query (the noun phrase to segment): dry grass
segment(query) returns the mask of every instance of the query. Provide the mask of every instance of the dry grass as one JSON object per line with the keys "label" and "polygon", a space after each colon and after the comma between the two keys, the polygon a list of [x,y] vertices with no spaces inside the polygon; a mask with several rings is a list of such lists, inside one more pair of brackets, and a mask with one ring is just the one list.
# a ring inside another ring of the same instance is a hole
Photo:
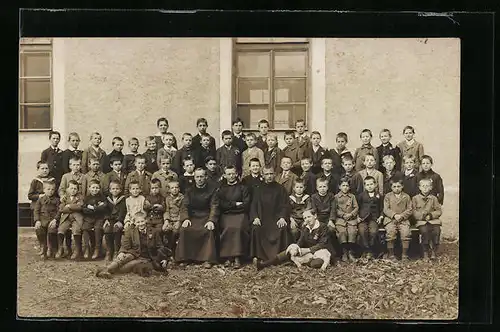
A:
{"label": "dry grass", "polygon": [[272,267],[257,273],[251,265],[239,270],[226,269],[219,266],[206,271],[197,266],[189,266],[186,270],[176,269],[170,270],[168,275],[155,275],[146,279],[135,275],[120,275],[111,280],[98,279],[94,275],[96,268],[105,262],[38,261],[35,248],[36,240],[33,236],[19,236],[18,263],[18,316],[23,317],[191,317],[217,318],[221,317],[244,318],[313,318],[336,319],[456,319],[458,312],[458,247],[455,243],[444,246],[438,262],[411,261],[407,263],[393,263],[380,260],[368,263],[345,264],[331,268],[324,272],[307,268],[301,271],[292,266]]}

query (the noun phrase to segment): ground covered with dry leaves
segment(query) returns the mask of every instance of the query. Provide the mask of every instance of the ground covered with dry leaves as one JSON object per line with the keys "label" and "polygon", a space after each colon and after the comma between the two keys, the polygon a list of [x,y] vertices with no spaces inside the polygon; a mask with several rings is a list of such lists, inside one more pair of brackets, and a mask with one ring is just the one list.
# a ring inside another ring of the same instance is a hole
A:
{"label": "ground covered with dry leaves", "polygon": [[441,254],[437,262],[431,263],[420,260],[403,263],[395,263],[383,260],[342,264],[323,272],[306,268],[299,270],[294,266],[271,267],[257,273],[251,265],[239,270],[227,269],[219,266],[206,270],[196,266],[189,266],[185,269],[171,269],[167,275],[158,274],[146,279],[135,275],[120,275],[111,280],[95,278],[94,274],[97,267],[102,266],[105,262],[40,261],[36,255],[36,237],[20,234],[18,254],[18,316],[23,317],[192,317],[215,318],[225,317],[238,318],[308,318],[331,319],[455,319],[458,314],[458,247],[456,243],[442,245]]}

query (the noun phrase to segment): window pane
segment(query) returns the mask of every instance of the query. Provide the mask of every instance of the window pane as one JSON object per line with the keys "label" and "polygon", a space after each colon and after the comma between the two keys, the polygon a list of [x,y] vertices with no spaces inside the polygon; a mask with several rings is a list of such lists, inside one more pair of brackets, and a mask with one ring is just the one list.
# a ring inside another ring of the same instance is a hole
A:
{"label": "window pane", "polygon": [[270,71],[270,53],[266,52],[261,52],[257,53],[238,53],[238,77],[269,77]]}
{"label": "window pane", "polygon": [[46,129],[51,128],[50,115],[50,106],[21,106],[21,129]]}
{"label": "window pane", "polygon": [[306,79],[277,79],[274,81],[275,85],[275,102],[279,103],[296,102],[306,102]]}
{"label": "window pane", "polygon": [[306,105],[280,105],[275,107],[274,112],[274,129],[285,129],[294,127],[295,120],[301,119],[306,120]]}
{"label": "window pane", "polygon": [[244,106],[240,105],[237,108],[237,114],[236,116],[242,119],[244,123],[244,128],[256,129],[258,123],[261,119],[265,119],[269,121],[269,110],[268,105],[261,105],[257,106],[249,105]]}
{"label": "window pane", "polygon": [[22,53],[21,58],[22,61],[21,66],[21,76],[25,77],[30,76],[50,76],[50,53]]}
{"label": "window pane", "polygon": [[269,86],[268,79],[238,79],[238,103],[266,104],[269,103]]}
{"label": "window pane", "polygon": [[275,76],[306,76],[306,52],[275,52]]}
{"label": "window pane", "polygon": [[35,80],[31,79],[29,80],[25,79],[21,79],[21,103],[50,103],[51,99],[50,86],[50,80]]}

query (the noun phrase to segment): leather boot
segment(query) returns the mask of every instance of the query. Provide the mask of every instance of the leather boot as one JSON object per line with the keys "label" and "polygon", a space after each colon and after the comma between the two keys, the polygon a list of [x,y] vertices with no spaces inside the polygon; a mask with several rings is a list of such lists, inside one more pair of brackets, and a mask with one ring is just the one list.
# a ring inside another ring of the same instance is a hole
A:
{"label": "leather boot", "polygon": [[85,230],[84,232],[83,230],[83,258],[87,260],[91,259],[90,248],[90,241],[89,232]]}
{"label": "leather boot", "polygon": [[394,253],[394,248],[393,243],[395,242],[391,241],[387,241],[387,259],[392,260],[396,260]]}
{"label": "leather boot", "polygon": [[66,248],[62,257],[65,258],[65,257],[70,258],[72,255],[72,233],[71,231],[67,231],[65,234],[65,238]]}
{"label": "leather boot", "polygon": [[117,271],[119,267],[119,263],[114,261],[107,266],[103,268],[99,268],[96,273],[96,276],[102,278],[110,279],[112,278],[112,274],[116,272],[116,269]]}
{"label": "leather boot", "polygon": [[47,249],[47,234],[41,229],[37,229],[36,232],[37,239],[39,243],[40,249],[38,253],[38,255],[39,255],[43,258],[44,254],[46,257]]}
{"label": "leather boot", "polygon": [[112,234],[106,234],[104,235],[105,239],[105,245],[106,253],[105,260],[110,261],[113,259],[115,246],[114,245],[114,235]]}
{"label": "leather boot", "polygon": [[82,258],[82,235],[75,235],[73,236],[74,240],[75,249],[71,257],[72,260],[78,260]]}
{"label": "leather boot", "polygon": [[57,241],[57,233],[49,233],[48,238],[48,252],[47,254],[49,258],[54,258],[57,251],[58,244]]}
{"label": "leather boot", "polygon": [[348,260],[348,251],[347,244],[345,243],[343,244],[342,245],[342,254],[341,261],[343,262],[347,262]]}
{"label": "leather boot", "polygon": [[435,260],[436,258],[436,245],[433,244],[435,243],[431,243],[429,246],[429,255],[430,260]]}
{"label": "leather boot", "polygon": [[94,232],[95,236],[95,247],[93,255],[92,254],[92,259],[94,260],[100,257],[101,250],[102,244],[102,236],[103,238],[102,230],[98,229],[97,228]]}
{"label": "leather boot", "polygon": [[402,243],[402,261],[408,261],[409,259],[408,255],[409,241],[405,240],[403,240]]}
{"label": "leather boot", "polygon": [[115,258],[118,254],[120,250],[121,246],[122,233],[120,232],[116,232],[113,234],[114,240],[114,253],[113,258]]}
{"label": "leather boot", "polygon": [[58,250],[55,256],[56,259],[59,259],[63,257],[64,242],[65,236],[64,234],[57,234],[58,248]]}
{"label": "leather boot", "polygon": [[257,260],[256,266],[258,271],[261,270],[266,267],[273,265],[278,265],[288,260],[289,258],[288,254],[284,251],[278,254],[273,258],[267,261],[263,261]]}
{"label": "leather boot", "polygon": [[237,269],[241,268],[241,264],[240,259],[239,257],[235,257],[234,264],[233,268],[236,269]]}
{"label": "leather boot", "polygon": [[349,248],[348,253],[348,257],[349,261],[354,262],[358,261],[357,260],[355,256],[354,257],[354,253],[353,246],[354,248],[354,243],[348,243]]}

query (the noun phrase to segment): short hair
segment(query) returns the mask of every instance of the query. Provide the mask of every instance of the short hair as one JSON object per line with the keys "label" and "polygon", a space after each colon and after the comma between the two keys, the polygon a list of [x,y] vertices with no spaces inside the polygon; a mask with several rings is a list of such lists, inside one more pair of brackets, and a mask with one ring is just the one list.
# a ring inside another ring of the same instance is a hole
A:
{"label": "short hair", "polygon": [[39,169],[42,164],[46,164],[48,167],[48,162],[45,162],[40,160],[40,162],[39,160],[36,164],[37,170]]}
{"label": "short hair", "polygon": [[55,180],[51,179],[52,180],[47,180],[43,181],[43,187],[49,186],[53,186],[55,187],[56,185]]}
{"label": "short hair", "polygon": [[163,155],[159,158],[158,162],[159,161],[161,165],[162,160],[167,160],[171,163],[172,162],[172,158],[168,155]]}
{"label": "short hair", "polygon": [[265,119],[261,119],[260,121],[259,119],[258,126],[259,128],[261,124],[267,124],[265,125],[269,126],[269,121]]}
{"label": "short hair", "polygon": [[426,159],[432,164],[433,164],[433,158],[429,155],[423,155],[420,159],[422,162],[425,158]]}
{"label": "short hair", "polygon": [[350,184],[349,179],[348,177],[344,176],[342,177],[341,177],[339,181],[339,185],[340,185],[345,182],[349,184]]}
{"label": "short hair", "polygon": [[128,140],[128,144],[130,145],[132,141],[136,141],[139,145],[139,142],[138,138],[134,137],[133,137]]}
{"label": "short hair", "polygon": [[[95,157],[91,157],[92,158],[89,158],[88,162],[89,166],[92,162],[96,162],[100,163],[99,159]],[[74,159],[73,157],[72,159]]]}
{"label": "short hair", "polygon": [[91,133],[90,136],[90,140],[92,140],[94,136],[99,136],[103,137],[102,136],[99,132],[95,131]]}
{"label": "short hair", "polygon": [[172,180],[168,182],[167,185],[168,186],[170,186],[172,184],[178,184],[176,185],[180,186],[180,184],[178,180]]}
{"label": "short hair", "polygon": [[421,185],[423,181],[424,182],[428,182],[432,187],[433,183],[433,180],[430,178],[424,178],[420,179],[420,180],[418,184]]}
{"label": "short hair", "polygon": [[348,140],[348,135],[344,132],[339,132],[338,134],[337,132],[336,139],[341,138],[343,138],[346,142],[347,144]]}
{"label": "short hair", "polygon": [[164,117],[162,117],[158,119],[156,123],[157,123],[157,127],[159,127],[159,125],[161,122],[165,122],[168,127],[169,125],[169,121]]}
{"label": "short hair", "polygon": [[224,167],[224,174],[226,170],[232,170],[232,169],[236,170],[236,167],[233,165],[228,165]]}
{"label": "short hair", "polygon": [[79,183],[75,180],[69,180],[68,183],[68,187],[71,185],[77,185],[75,186],[79,187]]}
{"label": "short hair", "polygon": [[260,167],[261,165],[261,163],[259,159],[257,158],[251,158],[249,161],[249,166],[250,166],[252,162],[258,162]]}
{"label": "short hair", "polygon": [[244,125],[244,123],[242,119],[238,117],[237,119],[236,117],[236,119],[232,121],[232,125],[236,124],[237,123],[241,123],[243,127]]}
{"label": "short hair", "polygon": [[201,123],[203,123],[207,125],[208,127],[208,123],[207,119],[202,117],[203,118],[198,118],[196,121],[196,126],[197,126]]}
{"label": "short hair", "polygon": [[270,165],[264,165],[263,170],[262,168],[263,174],[265,170],[272,170],[273,172],[274,173],[275,173],[275,169]]}
{"label": "short hair", "polygon": [[182,138],[183,141],[185,137],[191,137],[192,139],[192,134],[187,132],[186,132],[184,133],[183,133],[181,138]]}
{"label": "short hair", "polygon": [[49,137],[50,140],[53,134],[54,135],[58,135],[60,140],[61,136],[61,135],[59,131],[55,131],[51,130],[49,133],[48,137]]}
{"label": "short hair", "polygon": [[199,167],[195,169],[194,172],[194,173],[198,171],[203,171],[206,176],[206,169]]}
{"label": "short hair", "polygon": [[131,186],[137,184],[140,188],[140,184],[139,181],[135,180],[134,180],[130,182],[128,188],[130,189]]}
{"label": "short hair", "polygon": [[312,163],[312,158],[308,156],[303,156],[301,159],[301,161],[307,160],[308,161],[311,163]]}
{"label": "short hair", "polygon": [[79,139],[80,141],[80,137],[79,134],[75,132],[70,132],[72,133],[69,133],[68,137],[68,141],[70,141],[71,137],[75,137]]}
{"label": "short hair", "polygon": [[297,185],[295,184],[300,184],[304,186],[305,186],[305,184],[304,180],[298,179],[294,181],[293,186]]}
{"label": "short hair", "polygon": [[317,216],[317,213],[315,209],[310,208],[306,209],[302,212],[302,215],[306,214],[304,213],[309,213],[314,216]]}
{"label": "short hair", "polygon": [[165,136],[169,136],[173,138],[174,140],[175,138],[175,137],[173,133],[169,132],[168,132],[163,135]]}
{"label": "short hair", "polygon": [[146,161],[146,157],[144,155],[140,154],[139,153],[136,157],[135,155],[134,162],[134,163],[138,161],[138,160],[142,160]]}
{"label": "short hair", "polygon": [[391,131],[389,129],[385,128],[381,130],[380,133],[381,134],[385,132],[387,132],[391,138],[392,136]]}
{"label": "short hair", "polygon": [[295,126],[299,123],[304,123],[305,125],[305,120],[303,119],[299,119],[295,121]]}
{"label": "short hair", "polygon": [[182,160],[182,165],[185,166],[186,162],[190,161],[193,162],[194,165],[194,159],[191,157],[187,157]]}
{"label": "short hair", "polygon": [[290,136],[295,137],[294,135],[296,134],[292,131],[285,131],[284,136],[285,139],[287,137],[285,136]]}
{"label": "short hair", "polygon": [[232,132],[229,130],[224,130],[221,135],[222,140],[224,137],[225,136],[232,136]]}
{"label": "short hair", "polygon": [[333,164],[333,160],[332,157],[331,157],[327,155],[325,156],[321,159],[321,164],[322,166],[325,160],[329,160],[332,161]]}
{"label": "short hair", "polygon": [[388,160],[391,160],[395,162],[395,159],[393,155],[386,155],[382,157],[384,163],[385,162]]}
{"label": "short hair", "polygon": [[328,180],[326,178],[322,177],[318,177],[316,180],[316,185],[318,185],[320,183],[328,183]]}
{"label": "short hair", "polygon": [[81,158],[75,156],[75,157],[70,158],[69,163],[73,162],[77,162],[81,163]]}
{"label": "short hair", "polygon": [[156,140],[154,136],[147,136],[145,140],[145,146],[147,146],[148,142],[155,141],[156,143]]}
{"label": "short hair", "polygon": [[347,153],[343,155],[342,156],[342,163],[347,161],[350,162],[354,162],[354,159],[352,155],[353,154]]}
{"label": "short hair", "polygon": [[207,164],[211,161],[216,161],[216,157],[215,159],[214,157],[210,155],[206,157],[204,161],[205,163],[206,164]]}
{"label": "short hair", "polygon": [[286,155],[282,157],[281,160],[282,161],[285,159],[289,159],[290,161],[291,162],[292,162],[292,158],[288,156],[287,157]]}
{"label": "short hair", "polygon": [[245,138],[251,138],[256,139],[256,137],[255,133],[252,132],[247,134],[246,133]]}
{"label": "short hair", "polygon": [[156,178],[152,178],[150,182],[152,186],[154,184],[159,186],[161,189],[162,185],[160,179]]}
{"label": "short hair", "polygon": [[266,139],[267,140],[269,138],[273,138],[277,140],[278,138],[278,136],[274,133],[268,133]]}
{"label": "short hair", "polygon": [[375,160],[375,157],[373,153],[366,153],[363,159],[363,161],[365,161],[367,157],[373,157]]}
{"label": "short hair", "polygon": [[122,189],[122,183],[121,185],[120,181],[116,180],[112,180],[112,182],[111,180],[108,186],[108,188],[112,185],[110,184],[114,184],[119,186],[120,190]]}
{"label": "short hair", "polygon": [[404,155],[403,157],[403,161],[411,160],[415,162],[416,161],[416,157],[414,155],[408,154],[410,155]]}
{"label": "short hair", "polygon": [[372,176],[366,176],[364,180],[363,179],[363,183],[367,183],[366,182],[371,180],[375,182],[373,183],[376,183],[376,179]]}
{"label": "short hair", "polygon": [[403,179],[398,177],[392,177],[390,180],[390,182],[391,186],[396,183],[398,183],[402,185],[403,185]]}
{"label": "short hair", "polygon": [[372,133],[370,129],[365,128],[365,129],[362,130],[360,134],[360,138],[362,134],[365,133],[369,133],[371,138],[372,137],[373,137]]}
{"label": "short hair", "polygon": [[199,135],[201,136],[199,137],[204,138],[211,138],[211,137],[208,133],[204,133]]}
{"label": "short hair", "polygon": [[99,185],[100,188],[101,184],[99,180],[93,179],[91,180],[90,180],[88,185],[90,188],[90,185],[95,184]]}
{"label": "short hair", "polygon": [[320,132],[318,131],[312,131],[311,134],[311,138],[313,135],[317,135],[321,138],[322,137]]}
{"label": "short hair", "polygon": [[403,130],[403,135],[405,131],[409,129],[410,130],[411,130],[413,134],[415,134],[415,130],[414,127],[408,125],[406,126],[405,126]]}
{"label": "short hair", "polygon": [[123,139],[121,137],[117,136],[116,136],[112,139],[112,145],[114,145],[117,141],[123,143],[124,143]]}

